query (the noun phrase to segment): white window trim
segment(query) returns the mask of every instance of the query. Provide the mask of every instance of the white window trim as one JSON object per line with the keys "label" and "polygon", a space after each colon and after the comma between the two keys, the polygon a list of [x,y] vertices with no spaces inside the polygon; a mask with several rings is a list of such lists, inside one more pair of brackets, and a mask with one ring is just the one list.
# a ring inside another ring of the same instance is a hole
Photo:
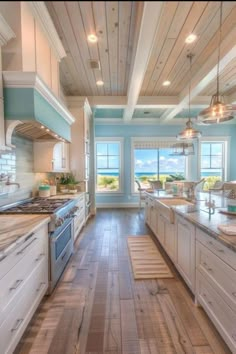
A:
{"label": "white window trim", "polygon": [[224,170],[224,181],[227,181],[230,173],[230,148],[231,137],[229,136],[214,136],[216,137],[210,136],[204,136],[199,139],[198,150],[198,177],[200,180],[201,170],[201,143],[208,142],[224,142],[224,159],[225,163]]}
{"label": "white window trim", "polygon": [[[131,194],[135,196],[136,196],[140,193],[138,192],[136,192],[134,186],[135,186],[134,169],[134,143],[137,141],[151,142],[152,141],[167,141],[167,140],[171,142],[176,143],[176,137],[170,136],[172,137],[162,137],[157,136],[153,137],[132,137],[131,140]],[[189,165],[190,167],[189,159],[192,156],[187,156],[187,158],[185,160],[185,176],[186,180],[189,175]]]}
{"label": "white window trim", "polygon": [[97,163],[96,165],[97,157],[97,152],[96,145],[98,142],[107,143],[115,142],[119,143],[120,149],[120,167],[119,165],[120,173],[120,181],[119,190],[117,191],[97,191],[96,186],[95,184],[95,193],[100,196],[105,196],[110,195],[108,196],[123,194],[124,188],[124,160],[123,156],[124,146],[124,138],[122,137],[97,137],[95,140],[95,151],[96,155],[95,160],[95,176],[97,176]]}

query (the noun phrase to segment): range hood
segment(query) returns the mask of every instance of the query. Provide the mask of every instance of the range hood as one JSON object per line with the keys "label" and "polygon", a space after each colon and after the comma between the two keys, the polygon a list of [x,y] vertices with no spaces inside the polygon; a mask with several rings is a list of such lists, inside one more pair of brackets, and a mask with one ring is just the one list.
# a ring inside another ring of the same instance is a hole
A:
{"label": "range hood", "polygon": [[8,146],[11,146],[11,136],[13,132],[15,132],[29,139],[39,141],[51,140],[54,139],[69,142],[71,141],[71,125],[75,120],[71,114],[58,98],[53,93],[39,77],[35,72],[13,72],[5,71],[3,74],[4,98],[4,114],[6,129],[6,142]]}

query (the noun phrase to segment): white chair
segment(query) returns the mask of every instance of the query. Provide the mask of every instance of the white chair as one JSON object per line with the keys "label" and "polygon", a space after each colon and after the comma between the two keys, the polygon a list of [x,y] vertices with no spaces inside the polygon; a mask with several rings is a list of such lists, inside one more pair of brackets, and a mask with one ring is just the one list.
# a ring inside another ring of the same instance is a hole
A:
{"label": "white chair", "polygon": [[135,180],[136,184],[138,185],[139,199],[139,207],[141,210],[141,206],[142,200],[145,200],[145,196],[144,192],[147,190],[144,188],[142,188],[140,182],[137,180]]}

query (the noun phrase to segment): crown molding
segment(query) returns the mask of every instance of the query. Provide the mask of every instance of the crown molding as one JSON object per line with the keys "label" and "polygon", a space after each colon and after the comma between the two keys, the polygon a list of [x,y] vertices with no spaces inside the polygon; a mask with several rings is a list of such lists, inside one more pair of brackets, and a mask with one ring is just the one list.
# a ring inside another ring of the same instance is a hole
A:
{"label": "crown molding", "polygon": [[4,87],[9,88],[33,88],[37,90],[49,103],[53,107],[70,125],[76,121],[69,111],[58,98],[54,94],[43,81],[35,72],[23,72],[7,71],[3,71],[3,83]]}
{"label": "crown molding", "polygon": [[66,56],[66,53],[55,27],[44,2],[36,1],[29,1],[28,3],[35,18],[40,24],[46,35],[48,40],[56,55],[56,56],[59,61]]}
{"label": "crown molding", "polygon": [[9,40],[16,37],[15,33],[14,32],[8,24],[2,15],[0,13],[0,45],[2,46],[6,44]]}

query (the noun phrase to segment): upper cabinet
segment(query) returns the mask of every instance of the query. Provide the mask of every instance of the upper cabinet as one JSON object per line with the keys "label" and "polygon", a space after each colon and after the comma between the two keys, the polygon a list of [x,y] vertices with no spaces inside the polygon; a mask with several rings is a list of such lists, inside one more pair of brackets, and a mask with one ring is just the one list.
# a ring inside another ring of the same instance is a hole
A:
{"label": "upper cabinet", "polygon": [[38,142],[34,142],[34,172],[69,172],[70,168],[69,163],[69,151],[68,144],[63,142],[55,142],[45,142],[44,143]]}
{"label": "upper cabinet", "polygon": [[86,98],[79,97],[67,97],[68,108],[72,114],[75,119],[75,123],[73,123],[73,127],[71,131],[70,159],[70,165],[71,169],[75,174],[77,179],[84,182],[85,186],[84,191],[88,191],[88,182],[90,178],[91,166],[90,156],[91,144],[91,135],[90,126],[92,119],[92,112],[89,104]]}
{"label": "upper cabinet", "polygon": [[44,2],[27,2],[21,1],[19,2],[0,2],[0,11],[15,33],[16,37],[5,46],[3,50],[3,71],[10,71],[36,72],[43,81],[59,99],[60,94],[59,79],[59,62],[66,54],[46,7]]}

